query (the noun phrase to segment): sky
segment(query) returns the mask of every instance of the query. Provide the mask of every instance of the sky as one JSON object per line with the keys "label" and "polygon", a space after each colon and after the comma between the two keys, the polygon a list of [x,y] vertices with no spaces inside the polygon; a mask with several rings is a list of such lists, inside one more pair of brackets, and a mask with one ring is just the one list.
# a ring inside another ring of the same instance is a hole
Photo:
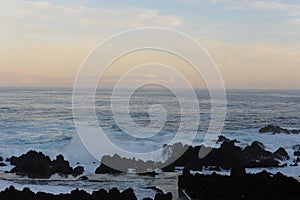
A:
{"label": "sky", "polygon": [[[255,0],[137,0],[118,1],[114,0],[60,1],[56,0],[40,1],[1,0],[0,8],[0,87],[14,86],[31,87],[72,87],[78,70],[83,61],[96,46],[110,36],[129,29],[141,27],[161,27],[173,29],[188,35],[201,44],[208,52],[218,67],[223,79],[226,88],[255,89],[300,89],[300,1],[284,0],[261,1]],[[153,81],[158,78],[175,81],[165,73],[158,71],[156,67],[153,73],[147,72],[146,76]],[[200,87],[199,78],[189,74],[194,74],[185,71],[190,82]],[[113,77],[117,79],[120,74],[111,72],[106,78]],[[131,55],[131,59],[136,59],[142,55]],[[183,64],[180,68],[184,69],[188,67]],[[126,58],[123,62],[131,63]],[[172,59],[165,55],[164,59]]]}

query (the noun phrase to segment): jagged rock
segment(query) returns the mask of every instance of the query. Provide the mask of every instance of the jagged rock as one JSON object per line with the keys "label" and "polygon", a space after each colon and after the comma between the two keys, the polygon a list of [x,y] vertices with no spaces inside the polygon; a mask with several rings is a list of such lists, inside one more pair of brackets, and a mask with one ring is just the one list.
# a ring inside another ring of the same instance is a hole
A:
{"label": "jagged rock", "polygon": [[300,156],[300,151],[295,151],[294,154],[294,156]]}
{"label": "jagged rock", "polygon": [[236,199],[245,199],[250,200],[263,199],[286,200],[284,199],[294,200],[299,199],[300,193],[300,183],[294,178],[284,176],[280,173],[273,175],[265,171],[255,174],[246,174],[244,167],[237,167],[232,169],[230,176],[224,176],[213,173],[212,175],[197,174],[193,175],[186,169],[183,174],[178,177],[178,187],[185,190],[185,191],[191,199],[217,199],[221,200]]}
{"label": "jagged rock", "polygon": [[235,139],[233,140],[231,140],[222,135],[221,134],[218,138],[217,143],[230,142],[231,142],[231,141],[235,143],[239,143],[239,141]]}
{"label": "jagged rock", "polygon": [[84,167],[80,166],[78,166],[74,168],[73,173],[74,175],[78,175],[83,174],[84,170]]}
{"label": "jagged rock", "polygon": [[164,172],[175,172],[175,166],[173,164],[169,164],[171,165],[168,165],[162,168],[161,170]]}
{"label": "jagged rock", "polygon": [[79,173],[79,169],[78,168],[75,172],[70,166],[68,161],[64,160],[64,158],[62,155],[58,155],[55,160],[51,161],[49,157],[44,155],[43,153],[34,151],[30,151],[25,154],[24,154],[19,157],[11,157],[10,160],[11,165],[12,165],[16,166],[10,171],[12,173],[16,173],[22,175],[26,175],[31,178],[48,178],[53,174],[57,173],[65,175],[73,174],[77,174]]}
{"label": "jagged rock", "polygon": [[274,134],[278,133],[293,134],[299,134],[300,132],[300,130],[290,129],[291,130],[282,128],[280,126],[276,125],[268,125],[264,127],[259,130],[260,133],[264,133],[269,132]]}
{"label": "jagged rock", "polygon": [[49,157],[44,155],[43,153],[34,151],[30,151],[25,154],[24,154],[19,157],[11,157],[10,160],[11,165],[12,165],[16,166],[10,171],[12,173],[16,173],[26,175],[31,178],[49,178],[51,175],[51,171],[50,167],[51,165],[51,161]]}
{"label": "jagged rock", "polygon": [[284,148],[280,147],[279,149],[274,152],[274,154],[276,157],[277,158],[280,160],[289,160],[290,158],[288,154],[285,150]]}
{"label": "jagged rock", "polygon": [[91,194],[87,193],[86,191],[77,189],[72,191],[68,194],[60,194],[56,195],[48,193],[41,192],[35,193],[31,191],[27,188],[25,188],[21,191],[17,190],[12,186],[10,186],[10,187],[1,192],[0,193],[0,199],[11,200],[66,200],[94,200],[98,199],[117,200],[137,200],[137,199],[132,188],[127,189],[122,192],[115,188],[112,189],[107,192],[106,190],[102,189],[95,191]]}
{"label": "jagged rock", "polygon": [[138,173],[138,175],[145,176],[149,176],[154,177],[159,174],[154,171],[150,171],[152,172]]}
{"label": "jagged rock", "polygon": [[165,194],[159,193],[156,194],[154,200],[172,200],[172,193],[168,192],[170,193]]}
{"label": "jagged rock", "polygon": [[72,174],[73,173],[73,169],[70,166],[68,161],[65,161],[63,156],[62,155],[58,155],[57,157],[56,155],[56,159],[52,161],[51,166],[52,164],[51,172],[54,173],[68,174]]}
{"label": "jagged rock", "polygon": [[102,163],[101,163],[99,167],[96,169],[95,173],[98,174],[103,174],[107,173],[110,174],[114,174],[123,173],[123,172],[116,169],[110,167]]}

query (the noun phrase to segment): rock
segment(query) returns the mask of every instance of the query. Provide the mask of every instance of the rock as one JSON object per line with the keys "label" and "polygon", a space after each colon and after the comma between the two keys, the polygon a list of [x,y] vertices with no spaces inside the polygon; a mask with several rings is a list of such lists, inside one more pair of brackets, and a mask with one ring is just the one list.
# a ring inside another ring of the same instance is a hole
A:
{"label": "rock", "polygon": [[279,149],[274,152],[275,157],[279,159],[280,160],[289,160],[290,158],[288,154],[285,150],[284,148],[280,147]]}
{"label": "rock", "polygon": [[125,200],[137,200],[137,198],[135,194],[134,195],[134,190],[132,188],[128,188],[130,189],[127,189],[120,193],[118,198],[116,199]]}
{"label": "rock", "polygon": [[222,135],[221,134],[218,138],[217,143],[230,142],[239,143],[239,141],[235,140],[237,139],[231,140]]}
{"label": "rock", "polygon": [[283,200],[287,199],[294,200],[299,199],[300,193],[300,184],[295,178],[287,177],[279,173],[273,175],[265,171],[255,174],[246,174],[244,167],[236,167],[231,170],[231,176],[224,176],[213,173],[212,175],[197,174],[191,175],[188,171],[179,176],[178,181],[178,187],[186,192],[187,195],[192,199],[220,199],[224,200],[231,199],[246,199],[250,200],[261,199],[270,199]]}
{"label": "rock", "polygon": [[162,168],[161,170],[164,172],[175,172],[175,166],[173,164],[169,164],[171,165],[168,165]]}
{"label": "rock", "polygon": [[295,164],[291,164],[289,165],[295,167],[298,166],[298,163],[296,162],[293,163]]}
{"label": "rock", "polygon": [[209,167],[208,170],[211,171],[218,171],[219,172],[223,170],[218,166],[212,166],[214,167]]}
{"label": "rock", "polygon": [[4,161],[3,160],[3,157],[0,156],[0,162]]}
{"label": "rock", "polygon": [[83,174],[84,170],[84,167],[80,166],[78,166],[74,168],[73,173],[74,175],[78,175]]}
{"label": "rock", "polygon": [[165,194],[159,193],[156,194],[154,200],[172,200],[172,193],[168,192],[170,193]]}
{"label": "rock", "polygon": [[8,166],[4,163],[2,162],[0,162],[0,163],[0,167]]}
{"label": "rock", "polygon": [[139,173],[137,174],[143,176],[149,176],[154,177],[159,174],[154,171],[151,172]]}
{"label": "rock", "polygon": [[274,134],[278,133],[293,134],[299,134],[300,132],[300,130],[286,129],[279,127],[281,126],[275,125],[268,125],[264,127],[259,130],[260,133],[264,133],[269,132]]}
{"label": "rock", "polygon": [[103,189],[101,189],[90,194],[83,190],[76,189],[72,191],[68,194],[60,194],[56,195],[42,192],[35,193],[31,191],[27,188],[25,188],[21,191],[17,190],[12,186],[10,186],[10,187],[1,192],[0,193],[0,199],[11,200],[46,200],[94,200],[98,199],[117,200],[137,200],[137,199],[132,188],[127,189],[122,192],[115,188],[112,189],[108,192]]}
{"label": "rock", "polygon": [[295,151],[294,154],[294,156],[300,156],[300,151]]}
{"label": "rock", "polygon": [[219,143],[220,142],[221,143],[226,142],[230,142],[230,139],[229,139],[224,136],[220,135],[218,138],[217,142]]}
{"label": "rock", "polygon": [[53,160],[51,164],[52,166],[51,170],[52,174],[56,173],[67,174],[73,174],[73,170],[70,166],[68,161],[65,161],[63,156],[62,155],[58,155],[55,160]]}
{"label": "rock", "polygon": [[87,180],[90,179],[86,176],[81,176],[77,179],[80,180]]}
{"label": "rock", "polygon": [[43,153],[34,151],[30,151],[25,154],[24,154],[19,157],[11,157],[10,160],[11,165],[12,165],[16,166],[9,172],[12,173],[16,173],[22,175],[26,175],[31,178],[49,178],[51,175],[56,173],[65,175],[78,174],[82,168],[77,168],[75,172],[71,166],[70,168],[69,162],[65,160],[63,156],[62,155],[58,155],[55,160],[51,161],[49,157],[44,155]]}
{"label": "rock", "polygon": [[263,144],[257,141],[255,141],[249,146],[245,147],[243,154],[245,161],[244,166],[249,168],[262,167],[279,167],[279,162],[277,161],[275,156],[270,152],[265,150]]}
{"label": "rock", "polygon": [[16,166],[9,172],[13,173],[17,173],[27,175],[31,178],[49,178],[51,175],[51,171],[50,167],[51,165],[51,161],[49,157],[44,155],[43,153],[34,151],[30,151],[25,154],[24,154],[19,157],[11,157],[10,160],[11,165],[12,165]]}
{"label": "rock", "polygon": [[116,174],[123,173],[123,172],[116,169],[110,167],[106,165],[101,163],[99,167],[96,169],[95,173],[98,174],[106,174],[104,173],[112,174]]}

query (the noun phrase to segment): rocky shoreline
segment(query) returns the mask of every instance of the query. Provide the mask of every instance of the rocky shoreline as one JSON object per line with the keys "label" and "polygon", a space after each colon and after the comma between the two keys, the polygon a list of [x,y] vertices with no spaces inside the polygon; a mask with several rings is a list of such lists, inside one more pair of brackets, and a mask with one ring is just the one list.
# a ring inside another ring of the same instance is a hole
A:
{"label": "rocky shoreline", "polygon": [[[48,200],[98,200],[102,199],[109,200],[138,200],[132,188],[127,189],[121,192],[117,188],[113,188],[108,191],[101,189],[97,191],[94,191],[90,194],[83,190],[76,189],[67,194],[58,194],[58,195],[42,192],[33,193],[29,188],[25,188],[21,191],[16,189],[12,186],[11,186],[4,190],[0,192],[0,199],[11,200]],[[170,193],[165,194],[161,193],[156,193],[154,200],[172,200],[172,194]],[[152,198],[148,197],[143,200],[153,200]]]}
{"label": "rocky shoreline", "polygon": [[[239,141],[220,136],[217,142],[221,145],[217,148],[209,148],[202,145],[198,146],[191,146],[178,143],[171,145],[165,145],[164,150],[165,154],[168,158],[165,163],[152,161],[137,160],[133,158],[123,158],[117,155],[109,156],[103,156],[102,161],[99,167],[95,169],[95,174],[111,174],[115,175],[133,171],[139,176],[146,176],[154,178],[161,173],[168,172],[174,172],[179,168],[184,168],[178,179],[179,194],[186,194],[193,199],[281,199],[300,199],[300,188],[299,181],[293,178],[285,176],[281,173],[271,174],[265,171],[255,174],[246,174],[245,168],[282,168],[288,166],[287,162],[292,157],[294,163],[289,166],[297,166],[300,161],[300,145],[298,144],[293,146],[294,153],[289,155],[283,147],[279,147],[275,152],[268,151],[262,143],[258,141],[254,141],[243,148],[237,145]],[[27,177],[31,179],[47,179],[56,174],[62,177],[67,177],[72,176],[79,180],[87,180],[90,178],[84,174],[85,170],[83,166],[70,167],[69,161],[65,160],[64,155],[58,155],[52,160],[41,152],[30,151],[18,157],[14,156],[5,160],[7,162],[14,167],[4,173],[15,174],[21,177]],[[84,199],[137,199],[133,189],[131,188],[126,189],[121,192],[118,189],[114,188],[107,191],[102,189],[88,193],[86,191],[77,189],[68,194],[53,194],[42,192],[35,193],[26,188],[20,191],[11,186],[0,193],[0,199],[6,199],[10,200],[20,199],[21,195],[23,200],[40,199],[59,199]],[[157,189],[154,200],[167,200],[172,199],[172,193],[165,193],[158,188]],[[210,152],[205,158],[199,158],[199,151],[205,149],[210,150]],[[224,170],[230,170],[230,176],[219,175],[215,173]],[[212,175],[198,174],[205,169],[215,171]],[[266,131],[273,132],[270,124],[263,129]],[[103,163],[108,163],[118,165],[118,169]],[[193,175],[189,170],[193,170],[199,172]],[[145,200],[149,200],[154,198],[146,197]],[[177,160],[178,155],[182,155]],[[0,162],[5,159],[0,158]],[[2,162],[3,166],[7,165]]]}
{"label": "rocky shoreline", "polygon": [[246,174],[244,167],[235,167],[231,169],[230,176],[224,176],[214,173],[210,175],[205,175],[197,173],[193,175],[187,167],[183,171],[183,175],[179,176],[178,187],[182,190],[192,199],[216,199],[220,200],[239,199],[255,200],[260,199],[269,200],[287,200],[285,199],[294,200],[299,199],[300,195],[300,183],[295,178],[287,177],[280,173],[275,174],[271,174],[265,171],[255,174]]}

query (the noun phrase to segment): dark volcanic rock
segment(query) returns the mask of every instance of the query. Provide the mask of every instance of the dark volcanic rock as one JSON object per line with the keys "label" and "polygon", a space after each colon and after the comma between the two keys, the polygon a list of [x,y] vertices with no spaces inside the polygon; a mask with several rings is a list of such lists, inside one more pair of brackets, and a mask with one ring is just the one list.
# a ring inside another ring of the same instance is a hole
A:
{"label": "dark volcanic rock", "polygon": [[99,167],[96,169],[95,173],[98,174],[103,174],[107,173],[110,174],[114,174],[123,173],[123,172],[116,169],[110,167],[102,163],[101,163]]}
{"label": "dark volcanic rock", "polygon": [[239,143],[239,141],[235,140],[237,139],[231,140],[222,135],[221,134],[218,138],[217,143],[230,142],[231,142],[231,141],[235,143]]}
{"label": "dark volcanic rock", "polygon": [[295,151],[294,154],[296,156],[300,156],[300,151]]}
{"label": "dark volcanic rock", "polygon": [[78,175],[83,174],[84,170],[84,167],[80,166],[78,166],[74,168],[73,173],[74,175]]}
{"label": "dark volcanic rock", "polygon": [[68,161],[65,161],[63,156],[62,155],[58,155],[57,157],[56,155],[56,159],[52,161],[51,166],[52,164],[51,171],[53,173],[70,174],[74,173],[73,172],[73,170],[70,166]]}
{"label": "dark volcanic rock", "polygon": [[[167,172],[167,171],[171,172],[175,171],[175,167],[187,167],[192,170],[201,171],[205,167],[216,167],[213,169],[231,169],[232,167],[241,166],[249,168],[278,167],[284,167],[279,165],[279,161],[276,159],[289,159],[288,155],[284,149],[280,148],[274,153],[267,151],[262,143],[255,141],[250,145],[242,149],[241,147],[235,146],[235,141],[226,142],[226,141],[221,144],[220,148],[211,148],[203,146],[190,146],[179,143],[164,146],[164,150],[168,157],[168,159],[165,164],[161,163],[156,163],[152,161],[145,161],[123,158],[117,155],[112,156],[103,156],[100,167],[96,168],[96,173],[115,173],[126,172],[130,169],[135,169],[137,173],[144,173],[148,171],[152,171],[162,167],[162,171]],[[201,158],[199,156],[199,149],[210,152],[205,157]],[[112,164],[108,166],[102,163],[107,163]],[[116,166],[117,170],[112,166]]]}
{"label": "dark volcanic rock", "polygon": [[165,194],[159,193],[156,194],[154,200],[172,200],[172,193],[168,192],[170,193]]}
{"label": "dark volcanic rock", "polygon": [[297,130],[293,129],[295,130],[290,129],[292,130],[281,128],[280,126],[276,125],[268,125],[264,127],[259,130],[260,133],[264,133],[269,132],[274,134],[278,133],[293,134],[299,134],[300,132],[300,130]]}
{"label": "dark volcanic rock", "polygon": [[[194,146],[196,147],[188,146],[186,151],[179,159],[172,163],[173,166],[183,166],[188,167],[192,170],[196,170],[201,171],[204,166],[213,166],[220,167],[224,169],[229,169],[235,166],[241,166],[253,168],[258,167],[280,167],[276,157],[272,152],[267,151],[262,143],[255,141],[249,146],[244,149],[240,147],[236,146],[234,141],[225,142],[221,144],[220,148],[215,148],[210,151],[208,155],[203,158],[199,158],[198,154],[201,148],[209,148],[202,146]],[[167,146],[164,148],[170,148],[169,152],[175,152],[176,154],[176,149],[185,149],[181,143],[181,145],[175,144],[175,151],[173,146]],[[174,156],[171,153],[170,157]]]}
{"label": "dark volcanic rock", "polygon": [[246,167],[250,168],[261,167],[279,167],[279,162],[277,161],[275,156],[270,152],[265,150],[263,144],[259,142],[255,141],[249,146],[245,147],[243,154],[244,161],[245,161],[243,166]]}
{"label": "dark volcanic rock", "polygon": [[224,176],[215,174],[209,175],[203,175],[199,174],[191,175],[188,169],[184,170],[183,175],[179,176],[178,183],[179,188],[184,190],[192,199],[217,199],[221,200],[238,199],[243,199],[252,200],[261,199],[284,200],[288,199],[293,200],[299,199],[300,195],[300,183],[296,179],[285,176],[279,173],[272,175],[264,171],[257,174],[246,174],[244,167],[236,167],[232,169],[230,176]]}
{"label": "dark volcanic rock", "polygon": [[117,173],[128,172],[129,169],[133,169],[137,173],[143,173],[154,170],[161,168],[159,167],[164,165],[160,162],[137,160],[134,158],[123,158],[116,154],[112,156],[104,156],[102,157],[100,166],[96,169],[95,173],[97,174],[104,173]]}
{"label": "dark volcanic rock", "polygon": [[95,191],[91,194],[88,193],[83,190],[77,190],[79,189],[74,190],[69,194],[62,194],[56,195],[42,192],[34,193],[27,188],[25,188],[21,191],[17,190],[12,186],[10,186],[10,187],[1,192],[0,193],[0,199],[11,200],[94,200],[98,199],[117,200],[137,200],[137,199],[134,193],[133,189],[130,188],[125,190],[122,192],[115,188],[112,189],[107,192],[106,190],[102,189]]}
{"label": "dark volcanic rock", "polygon": [[26,175],[31,178],[49,178],[51,175],[51,171],[50,167],[51,165],[51,161],[49,157],[44,155],[43,153],[34,151],[30,151],[25,154],[24,154],[19,157],[11,157],[10,160],[11,165],[12,165],[16,166],[10,171],[12,173],[16,173]]}
{"label": "dark volcanic rock", "polygon": [[145,176],[155,177],[155,176],[159,174],[154,171],[150,171],[152,172],[138,173],[138,175]]}
{"label": "dark volcanic rock", "polygon": [[8,166],[4,163],[2,162],[0,162],[0,163],[0,167]]}
{"label": "dark volcanic rock", "polygon": [[64,158],[62,155],[58,155],[55,160],[51,161],[49,157],[44,155],[43,153],[34,151],[30,151],[25,154],[24,154],[19,157],[11,157],[10,160],[11,165],[12,165],[16,166],[9,172],[14,173],[16,173],[22,175],[26,175],[31,178],[48,178],[53,174],[57,173],[65,175],[72,174],[79,175],[80,170],[77,169],[75,172],[71,166],[70,168],[69,162],[64,160]]}
{"label": "dark volcanic rock", "polygon": [[277,158],[280,160],[286,160],[290,159],[289,155],[288,154],[285,150],[284,148],[280,147],[279,149],[274,152],[274,154],[276,157]]}

